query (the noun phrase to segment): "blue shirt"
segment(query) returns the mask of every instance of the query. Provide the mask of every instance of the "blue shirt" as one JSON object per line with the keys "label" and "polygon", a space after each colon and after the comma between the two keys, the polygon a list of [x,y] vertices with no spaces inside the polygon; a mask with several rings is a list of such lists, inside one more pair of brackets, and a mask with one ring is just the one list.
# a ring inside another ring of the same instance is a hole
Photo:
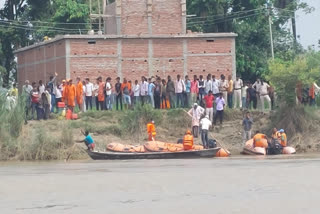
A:
{"label": "blue shirt", "polygon": [[190,93],[191,91],[191,82],[192,81],[189,80],[185,81],[186,91],[186,93]]}
{"label": "blue shirt", "polygon": [[88,134],[85,138],[85,142],[88,144],[93,144],[94,142],[93,138],[89,135]]}
{"label": "blue shirt", "polygon": [[155,88],[155,85],[152,83],[151,82],[148,86],[148,95],[153,95],[153,88]]}

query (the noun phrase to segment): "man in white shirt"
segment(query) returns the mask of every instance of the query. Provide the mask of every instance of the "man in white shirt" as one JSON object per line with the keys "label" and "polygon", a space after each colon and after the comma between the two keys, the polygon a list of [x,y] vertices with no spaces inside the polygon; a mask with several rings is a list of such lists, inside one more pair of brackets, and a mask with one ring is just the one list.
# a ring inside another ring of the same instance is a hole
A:
{"label": "man in white shirt", "polygon": [[175,86],[175,91],[177,99],[176,107],[178,107],[176,108],[182,107],[184,106],[183,99],[183,93],[185,90],[185,84],[183,80],[181,80],[181,76],[179,75],[177,75],[177,78]]}
{"label": "man in white shirt", "polygon": [[212,90],[214,97],[217,97],[218,96],[220,92],[219,91],[219,80],[216,79],[214,74],[212,77]]}
{"label": "man in white shirt", "polygon": [[106,109],[108,110],[112,110],[112,87],[111,80],[112,80],[109,76],[106,80],[106,86],[105,84],[106,89],[105,87],[106,91]]}
{"label": "man in white shirt", "polygon": [[220,85],[219,91],[220,89],[220,93],[222,93],[222,95],[225,101],[227,102],[228,93],[227,89],[228,91],[229,85],[227,80],[226,80],[224,75],[221,76],[220,84],[219,87]]}
{"label": "man in white shirt", "polygon": [[252,87],[255,88],[257,96],[257,104],[258,108],[261,108],[261,104],[260,100],[261,102],[260,97],[260,84],[261,86],[260,81],[260,79],[258,78],[254,84],[253,83]]}
{"label": "man in white shirt", "polygon": [[90,110],[92,110],[92,98],[94,91],[94,87],[92,83],[91,83],[89,78],[86,78],[85,93],[85,99],[86,109],[89,110],[89,104],[90,106]]}
{"label": "man in white shirt", "polygon": [[133,88],[134,95],[133,103],[134,107],[139,101],[140,93],[140,86],[137,79],[136,81],[135,79],[135,84]]}
{"label": "man in white shirt", "polygon": [[207,80],[205,82],[205,94],[207,95],[209,92],[210,90],[211,92],[213,87],[211,77],[209,74],[207,77]]}
{"label": "man in white shirt", "polygon": [[209,117],[210,116],[206,115],[205,118],[201,119],[200,123],[201,127],[201,137],[202,143],[205,149],[207,149],[209,145],[209,141],[208,136],[209,129],[212,125],[212,123],[209,119]]}
{"label": "man in white shirt", "polygon": [[246,83],[245,82],[244,87],[243,86],[241,91],[242,101],[242,105],[244,109],[247,109],[248,108],[247,103],[247,94],[248,84]]}
{"label": "man in white shirt", "polygon": [[141,104],[144,105],[144,103],[147,103],[148,97],[148,86],[149,88],[147,80],[143,75],[141,78],[140,92],[140,96]]}
{"label": "man in white shirt", "polygon": [[192,129],[193,135],[196,139],[198,137],[200,121],[201,116],[204,114],[205,110],[205,109],[200,106],[196,103],[194,103],[193,108],[188,111],[188,113],[192,118]]}
{"label": "man in white shirt", "polygon": [[45,87],[42,81],[43,80],[39,80],[39,92],[41,96],[43,92],[44,94],[45,90]]}
{"label": "man in white shirt", "polygon": [[268,90],[270,87],[269,85],[261,80],[260,81],[260,88],[259,86],[260,92],[260,99],[261,107],[261,111],[264,112],[265,108],[265,101],[269,102],[268,103],[269,110],[271,110],[271,100],[269,96]]}
{"label": "man in white shirt", "polygon": [[93,99],[95,103],[97,112],[99,109],[99,103],[98,96],[99,82],[97,78],[95,85],[94,83],[93,88],[93,94],[92,94],[94,97],[94,99]]}
{"label": "man in white shirt", "polygon": [[33,88],[32,87],[29,83],[29,80],[26,80],[25,83],[25,85],[23,85],[22,90],[23,94],[26,98],[26,118],[28,117],[29,111],[31,107],[31,92]]}
{"label": "man in white shirt", "polygon": [[242,102],[241,91],[243,86],[243,82],[242,79],[241,80],[237,74],[236,80],[234,82],[234,108],[237,108],[237,104],[239,103],[239,107],[242,108]]}

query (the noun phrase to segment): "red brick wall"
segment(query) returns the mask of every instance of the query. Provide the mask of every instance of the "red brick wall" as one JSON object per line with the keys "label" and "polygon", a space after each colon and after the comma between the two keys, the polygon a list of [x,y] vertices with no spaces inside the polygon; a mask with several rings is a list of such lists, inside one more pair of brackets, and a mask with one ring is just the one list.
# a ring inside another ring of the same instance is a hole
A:
{"label": "red brick wall", "polygon": [[130,35],[135,34],[135,35],[142,34],[148,34],[148,30],[147,11],[147,7],[146,0],[122,0],[122,12],[121,16],[122,24],[121,28],[122,30],[122,34],[126,35]]}
{"label": "red brick wall", "polygon": [[[141,76],[149,76],[149,73],[166,78],[169,74],[175,79],[177,74],[184,75],[184,66],[186,65],[186,72],[191,78],[194,74],[206,76],[209,73],[218,76],[222,74],[228,75],[232,73],[232,57],[230,53],[232,43],[232,39],[214,39],[214,42],[206,42],[212,39],[194,38],[187,38],[187,47],[186,63],[183,52],[183,39],[174,38],[176,39],[152,39],[152,45],[153,55],[149,57],[149,43],[148,39],[122,39],[121,58],[118,58],[118,39],[96,39],[96,44],[88,44],[88,39],[70,39],[70,77],[75,80],[78,75],[83,79],[88,77],[94,81],[98,76],[102,76],[104,80],[109,76],[115,79],[118,75],[124,77],[132,81],[136,79],[140,80]],[[33,81],[44,80],[48,81],[49,77],[56,70],[59,74],[58,82],[66,78],[66,73],[65,42],[58,41],[49,47],[43,46],[39,48],[35,48],[18,54],[18,63],[20,66],[26,63],[32,64],[29,66],[20,67],[18,73],[19,84],[23,83],[27,79]],[[53,58],[52,51],[56,45],[56,59]],[[45,50],[46,47],[46,63],[43,63]],[[117,72],[121,69],[121,73]]]}
{"label": "red brick wall", "polygon": [[181,1],[179,0],[153,0],[152,23],[152,33],[155,34],[181,34],[182,32],[182,16]]}

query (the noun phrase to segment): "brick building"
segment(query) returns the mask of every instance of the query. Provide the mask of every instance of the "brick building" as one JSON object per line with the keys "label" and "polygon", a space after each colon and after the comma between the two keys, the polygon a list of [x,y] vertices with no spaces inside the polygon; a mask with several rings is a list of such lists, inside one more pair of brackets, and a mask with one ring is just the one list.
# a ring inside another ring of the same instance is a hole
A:
{"label": "brick building", "polygon": [[33,81],[43,80],[47,81],[56,71],[59,75],[59,80],[70,78],[74,79],[78,76],[83,78],[87,77],[94,79],[101,75],[104,79],[109,76],[113,78],[118,77],[126,77],[130,80],[140,80],[140,76],[148,76],[157,75],[163,77],[170,75],[174,77],[178,74],[191,76],[211,73],[219,76],[223,74],[227,75],[232,74],[234,78],[236,73],[235,58],[235,33],[216,33],[204,34],[186,33],[186,9],[185,0],[116,0],[112,4],[105,0],[104,12],[106,16],[104,35],[70,35],[58,36],[52,40],[19,49],[15,53],[18,59],[18,80],[20,87],[26,79]]}

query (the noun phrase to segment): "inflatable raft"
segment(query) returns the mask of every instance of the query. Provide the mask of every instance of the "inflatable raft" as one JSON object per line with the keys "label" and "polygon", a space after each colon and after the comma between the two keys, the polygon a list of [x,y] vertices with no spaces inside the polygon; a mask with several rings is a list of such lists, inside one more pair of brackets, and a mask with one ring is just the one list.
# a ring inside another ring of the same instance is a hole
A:
{"label": "inflatable raft", "polygon": [[[267,150],[268,144],[266,139],[262,139],[262,144],[263,142],[264,147],[257,147],[253,148],[253,139],[247,141],[242,153],[242,154],[249,155],[267,155]],[[287,146],[288,147],[284,147],[282,151],[282,154],[287,154],[285,155],[291,154],[295,154],[296,152],[295,148]]]}

